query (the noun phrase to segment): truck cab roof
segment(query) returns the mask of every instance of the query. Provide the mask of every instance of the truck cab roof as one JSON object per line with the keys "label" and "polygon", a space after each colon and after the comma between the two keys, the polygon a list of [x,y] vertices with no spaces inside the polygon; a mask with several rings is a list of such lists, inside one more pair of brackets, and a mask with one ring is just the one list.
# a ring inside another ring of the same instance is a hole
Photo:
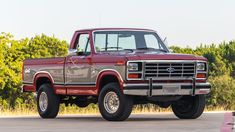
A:
{"label": "truck cab roof", "polygon": [[103,30],[129,30],[127,31],[132,30],[137,30],[146,31],[155,32],[155,31],[150,29],[136,28],[87,28],[89,29],[84,29],[76,30],[76,32],[86,31],[90,31]]}

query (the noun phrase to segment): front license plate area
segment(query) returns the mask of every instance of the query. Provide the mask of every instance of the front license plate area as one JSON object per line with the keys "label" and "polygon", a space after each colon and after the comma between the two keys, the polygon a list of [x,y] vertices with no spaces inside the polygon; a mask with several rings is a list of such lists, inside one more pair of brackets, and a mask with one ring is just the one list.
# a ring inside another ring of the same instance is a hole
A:
{"label": "front license plate area", "polygon": [[181,87],[179,86],[174,86],[168,85],[170,86],[162,86],[163,94],[166,95],[178,95],[180,91]]}

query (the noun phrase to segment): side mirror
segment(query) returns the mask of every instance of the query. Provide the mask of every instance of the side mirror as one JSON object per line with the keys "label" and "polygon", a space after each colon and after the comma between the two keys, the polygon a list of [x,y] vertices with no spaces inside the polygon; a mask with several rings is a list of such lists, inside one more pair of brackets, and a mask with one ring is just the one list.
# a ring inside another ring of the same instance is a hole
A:
{"label": "side mirror", "polygon": [[167,37],[165,37],[163,41],[164,44],[168,46]]}
{"label": "side mirror", "polygon": [[69,49],[68,54],[70,56],[74,56],[78,54],[78,53],[77,49]]}
{"label": "side mirror", "polygon": [[169,49],[169,51],[170,53],[174,53],[172,49]]}

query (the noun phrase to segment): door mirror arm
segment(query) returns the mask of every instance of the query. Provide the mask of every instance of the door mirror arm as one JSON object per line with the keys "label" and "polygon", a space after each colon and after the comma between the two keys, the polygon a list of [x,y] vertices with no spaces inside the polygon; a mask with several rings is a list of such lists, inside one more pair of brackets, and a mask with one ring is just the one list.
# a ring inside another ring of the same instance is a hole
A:
{"label": "door mirror arm", "polygon": [[78,53],[77,49],[69,49],[68,54],[68,56],[76,56]]}
{"label": "door mirror arm", "polygon": [[77,49],[69,49],[68,54],[68,56],[75,56],[79,55],[80,56],[84,55],[87,56],[91,54],[86,54],[86,53],[82,51],[78,51]]}

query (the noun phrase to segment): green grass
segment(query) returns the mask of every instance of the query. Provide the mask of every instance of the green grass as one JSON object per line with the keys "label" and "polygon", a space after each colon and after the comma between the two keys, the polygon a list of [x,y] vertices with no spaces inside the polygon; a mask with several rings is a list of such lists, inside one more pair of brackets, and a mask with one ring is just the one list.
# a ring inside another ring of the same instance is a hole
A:
{"label": "green grass", "polygon": [[[80,108],[74,105],[72,106],[65,107],[65,105],[61,105],[59,115],[63,115],[86,114],[99,114],[99,111],[97,105],[92,104],[85,108]],[[29,108],[22,107],[18,107],[14,109],[0,109],[0,116],[4,117],[5,116],[25,116],[38,115],[36,106],[33,106]],[[132,113],[151,113],[151,114],[155,113],[168,112],[172,112],[170,107],[168,108],[161,108],[157,106],[152,104],[147,104],[149,105],[140,105],[134,106]],[[215,107],[207,106],[205,110],[206,111],[224,111],[226,110],[222,107]]]}

